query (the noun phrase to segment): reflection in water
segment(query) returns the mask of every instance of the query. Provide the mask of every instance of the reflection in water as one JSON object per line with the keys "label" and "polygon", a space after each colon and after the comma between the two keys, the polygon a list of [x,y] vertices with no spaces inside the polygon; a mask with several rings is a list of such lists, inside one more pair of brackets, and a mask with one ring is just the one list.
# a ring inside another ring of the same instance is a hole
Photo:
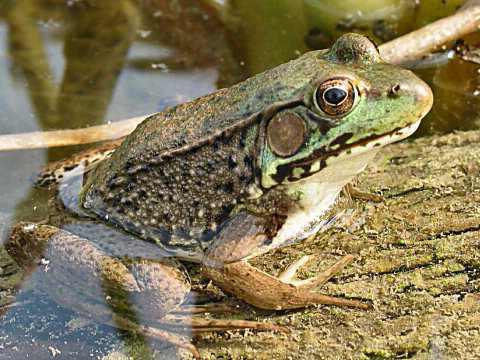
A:
{"label": "reflection in water", "polygon": [[235,44],[240,52],[250,75],[256,74],[297,57],[307,50],[304,39],[307,29],[303,1],[279,0],[265,0],[260,2],[253,0],[231,0],[229,4],[232,18],[240,21],[232,21],[231,27],[236,25],[235,33],[238,34]]}
{"label": "reflection in water", "polygon": [[34,12],[36,8],[35,3],[29,0],[18,2],[10,2],[9,6],[5,6],[6,22],[8,26],[9,41],[9,50],[15,67],[20,68],[28,86],[31,101],[37,116],[37,120],[43,129],[47,129],[56,125],[58,121],[57,120],[55,109],[57,90],[53,81],[53,75],[47,57],[42,35],[38,26]]}
{"label": "reflection in water", "polygon": [[72,6],[68,12],[70,24],[66,30],[64,45],[65,67],[57,104],[57,114],[62,120],[62,127],[83,127],[103,123],[109,105],[120,74],[126,60],[127,55],[140,24],[140,15],[137,8],[129,1],[117,1],[115,2],[97,2],[95,7]]}

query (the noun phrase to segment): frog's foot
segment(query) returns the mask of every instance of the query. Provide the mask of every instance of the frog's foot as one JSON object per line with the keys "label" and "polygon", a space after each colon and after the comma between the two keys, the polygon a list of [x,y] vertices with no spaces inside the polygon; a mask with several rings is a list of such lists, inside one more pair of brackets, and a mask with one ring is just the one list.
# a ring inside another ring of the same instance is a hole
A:
{"label": "frog's foot", "polygon": [[191,343],[189,339],[177,334],[155,327],[136,323],[130,320],[123,317],[113,317],[112,325],[119,328],[137,333],[149,338],[153,339],[157,339],[161,341],[165,341],[185,350],[189,351],[195,359],[200,359],[200,355],[196,347]]}
{"label": "frog's foot", "polygon": [[79,175],[87,171],[99,162],[107,158],[112,154],[116,147],[118,147],[122,140],[122,139],[103,143],[102,145],[78,153],[66,159],[50,163],[39,171],[34,180],[36,186],[41,187],[46,187],[52,184],[59,183],[63,180],[66,174],[75,175]]}
{"label": "frog's foot", "polygon": [[357,199],[361,200],[370,201],[377,203],[383,202],[384,200],[383,196],[368,192],[365,192],[360,190],[353,185],[353,184],[350,183],[346,185],[345,184],[344,191],[350,199]]}
{"label": "frog's foot", "polygon": [[284,332],[288,330],[284,327],[266,322],[232,319],[210,319],[198,317],[180,316],[169,314],[158,322],[161,327],[174,331],[189,332],[193,334],[216,331],[238,330],[245,329],[250,329],[260,331],[277,331]]}
{"label": "frog's foot", "polygon": [[293,285],[298,289],[305,290],[312,290],[322,286],[334,276],[342,272],[345,267],[353,261],[353,255],[347,255],[332,266],[320,274],[314,277],[303,280],[296,279],[296,275],[299,269],[305,265],[311,258],[311,256],[306,255],[290,265],[289,267],[278,276],[279,280],[285,283]]}
{"label": "frog's foot", "polygon": [[171,312],[178,315],[191,315],[213,313],[239,313],[238,309],[227,304],[223,303],[208,303],[210,304],[196,305],[187,305],[183,304],[176,310]]}
{"label": "frog's foot", "polygon": [[205,267],[204,272],[221,288],[250,304],[263,309],[273,310],[292,309],[302,308],[314,304],[320,304],[342,306],[363,309],[369,309],[368,305],[358,301],[324,295],[311,290],[320,286],[337,273],[351,261],[351,257],[347,256],[319,276],[306,280],[295,280],[295,272],[307,261],[303,258],[291,266],[278,279],[252,266],[247,261],[242,261],[226,264],[223,268]]}

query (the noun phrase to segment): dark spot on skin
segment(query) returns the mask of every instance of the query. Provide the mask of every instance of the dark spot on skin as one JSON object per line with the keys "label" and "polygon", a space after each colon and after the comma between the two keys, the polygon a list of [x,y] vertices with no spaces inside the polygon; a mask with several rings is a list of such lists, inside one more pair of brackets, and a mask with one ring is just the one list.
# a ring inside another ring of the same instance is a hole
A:
{"label": "dark spot on skin", "polygon": [[231,205],[226,205],[222,207],[222,212],[221,210],[220,218],[222,222],[228,219],[229,216],[234,206],[230,204]]}
{"label": "dark spot on skin", "polygon": [[176,228],[174,231],[174,235],[181,238],[186,239],[191,239],[191,237],[187,231],[183,228]]}
{"label": "dark spot on skin", "polygon": [[264,101],[263,100],[265,96],[263,93],[259,93],[256,97],[256,100],[260,101]]}
{"label": "dark spot on skin", "polygon": [[375,142],[374,147],[379,147],[382,145],[380,143],[376,143]]}
{"label": "dark spot on skin", "polygon": [[284,164],[286,165],[280,165],[277,169],[276,173],[272,176],[273,180],[277,182],[278,183],[282,183],[290,174],[290,169],[291,171],[289,164]]}
{"label": "dark spot on skin", "polygon": [[253,169],[253,160],[251,156],[247,155],[246,155],[243,160],[245,165],[246,166],[251,169],[252,167]]}
{"label": "dark spot on skin", "polygon": [[111,178],[107,183],[107,187],[110,189],[113,189],[121,185],[125,182],[125,178],[119,177],[113,177],[115,178]]}
{"label": "dark spot on skin", "polygon": [[339,145],[341,146],[346,144],[346,143],[353,135],[353,133],[346,133],[342,135],[341,135],[331,142],[330,146]]}
{"label": "dark spot on skin", "polygon": [[268,246],[272,244],[273,240],[273,237],[267,237],[263,243],[262,245],[264,246]]}
{"label": "dark spot on skin", "polygon": [[229,193],[233,193],[234,191],[234,186],[233,182],[229,182],[227,183],[222,185],[222,188],[224,192]]}
{"label": "dark spot on skin", "polygon": [[234,158],[232,157],[234,156],[229,156],[228,159],[228,168],[231,170],[235,169],[237,165],[237,164]]}
{"label": "dark spot on skin", "polygon": [[239,145],[242,149],[243,148],[247,145],[246,144],[247,130],[244,130],[243,132],[242,130],[239,141]]}
{"label": "dark spot on skin", "polygon": [[220,141],[224,144],[228,144],[230,140],[231,136],[232,135],[228,132],[223,132],[225,133],[222,133],[220,137],[217,139]]}
{"label": "dark spot on skin", "polygon": [[158,241],[165,245],[167,245],[171,242],[172,234],[164,228],[162,227],[156,227],[154,228],[152,227],[149,229],[150,233],[150,239],[154,241]]}
{"label": "dark spot on skin", "polygon": [[77,166],[75,165],[65,165],[67,166],[63,166],[63,171],[68,171],[72,170]]}
{"label": "dark spot on skin", "polygon": [[134,166],[134,164],[131,160],[127,160],[125,163],[125,166],[124,167],[127,172],[128,170],[129,169]]}
{"label": "dark spot on skin", "polygon": [[257,167],[255,167],[253,171],[254,173],[255,178],[260,179],[262,173],[261,168]]}
{"label": "dark spot on skin", "polygon": [[208,229],[202,232],[204,233],[201,234],[201,238],[200,238],[202,242],[210,241],[216,234],[216,232],[210,229]]}

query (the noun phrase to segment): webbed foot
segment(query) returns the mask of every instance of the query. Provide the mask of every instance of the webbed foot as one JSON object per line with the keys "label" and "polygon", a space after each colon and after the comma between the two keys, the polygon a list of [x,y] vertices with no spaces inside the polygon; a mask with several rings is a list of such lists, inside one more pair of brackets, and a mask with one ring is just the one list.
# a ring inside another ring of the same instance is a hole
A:
{"label": "webbed foot", "polygon": [[279,280],[285,283],[293,285],[297,288],[303,290],[312,290],[322,286],[334,276],[342,272],[345,267],[353,261],[353,255],[347,255],[332,266],[320,274],[314,277],[303,280],[296,279],[296,275],[299,269],[305,265],[310,260],[311,256],[306,255],[293,263],[277,277]]}
{"label": "webbed foot", "polygon": [[352,256],[346,256],[321,274],[313,278],[305,280],[299,280],[295,278],[296,271],[307,262],[308,258],[302,258],[288,268],[277,278],[270,275],[252,266],[248,262],[243,261],[227,264],[222,268],[215,268],[205,267],[204,272],[218,285],[223,289],[250,304],[263,309],[276,310],[301,308],[315,304],[333,305],[364,309],[369,309],[368,305],[360,301],[329,296],[312,291],[322,285],[352,261]]}
{"label": "webbed foot", "polygon": [[344,187],[344,191],[350,199],[356,199],[374,202],[376,203],[380,203],[384,201],[384,197],[380,195],[368,192],[365,192],[360,190],[352,184],[350,183]]}

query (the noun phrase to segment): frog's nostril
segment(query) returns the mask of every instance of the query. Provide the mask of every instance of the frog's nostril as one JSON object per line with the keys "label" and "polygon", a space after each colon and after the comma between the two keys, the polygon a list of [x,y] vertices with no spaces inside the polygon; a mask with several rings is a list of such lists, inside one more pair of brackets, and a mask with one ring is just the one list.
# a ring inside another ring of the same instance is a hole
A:
{"label": "frog's nostril", "polygon": [[391,97],[397,97],[401,89],[401,85],[399,84],[394,84],[389,91],[388,96]]}

